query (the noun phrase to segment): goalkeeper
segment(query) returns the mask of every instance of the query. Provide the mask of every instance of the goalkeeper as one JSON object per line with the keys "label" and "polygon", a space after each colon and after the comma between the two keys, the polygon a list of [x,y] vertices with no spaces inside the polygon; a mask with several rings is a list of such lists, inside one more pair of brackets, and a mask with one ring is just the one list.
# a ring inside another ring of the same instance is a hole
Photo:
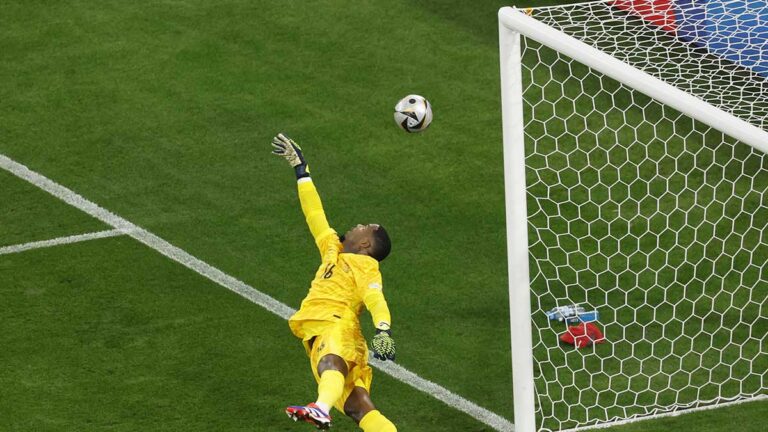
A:
{"label": "goalkeeper", "polygon": [[371,312],[376,330],[372,345],[375,358],[382,360],[395,360],[395,346],[390,332],[391,318],[383,293],[379,263],[389,254],[391,246],[387,233],[382,226],[374,224],[356,226],[340,237],[328,224],[319,196],[309,174],[309,169],[299,146],[286,136],[279,134],[272,141],[273,153],[285,158],[295,170],[301,207],[320,253],[322,260],[300,309],[289,320],[289,326],[294,335],[301,339],[309,357],[313,373],[318,385],[317,401],[304,406],[289,406],[285,410],[289,417],[314,424],[319,429],[328,429],[331,424],[330,410],[332,406],[348,415],[366,432],[394,432],[397,428],[375,408],[370,397],[372,371],[368,363],[368,347],[360,329],[359,317],[363,304]]}

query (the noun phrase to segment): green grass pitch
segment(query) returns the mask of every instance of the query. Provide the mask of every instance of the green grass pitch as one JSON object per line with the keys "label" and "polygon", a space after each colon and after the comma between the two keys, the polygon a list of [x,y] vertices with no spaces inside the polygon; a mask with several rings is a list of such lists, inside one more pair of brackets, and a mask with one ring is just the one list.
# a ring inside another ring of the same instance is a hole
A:
{"label": "green grass pitch", "polygon": [[[507,3],[496,1],[220,1],[181,0],[88,2],[36,1],[0,3],[0,153],[24,164],[292,307],[298,307],[316,265],[316,253],[298,206],[292,173],[284,162],[269,155],[269,139],[284,130],[303,146],[332,225],[342,230],[355,223],[380,222],[393,236],[393,254],[382,266],[401,366],[513,421],[507,295],[496,10]],[[316,391],[304,352],[284,321],[127,237],[117,237],[0,256],[0,431],[44,431],[295,431],[310,429],[290,422],[281,411],[287,404],[310,402]],[[11,175],[0,170],[0,247],[110,228]],[[490,427],[380,372],[374,372],[373,400],[404,431],[490,431]],[[609,429],[617,431],[662,431],[692,428],[703,432],[761,431],[768,405],[762,402]],[[435,123],[424,134],[410,135],[398,130],[390,115],[393,104],[411,91],[427,96],[434,105]],[[336,413],[334,431],[357,431],[353,422]],[[369,335],[371,328],[366,314],[361,319]]]}

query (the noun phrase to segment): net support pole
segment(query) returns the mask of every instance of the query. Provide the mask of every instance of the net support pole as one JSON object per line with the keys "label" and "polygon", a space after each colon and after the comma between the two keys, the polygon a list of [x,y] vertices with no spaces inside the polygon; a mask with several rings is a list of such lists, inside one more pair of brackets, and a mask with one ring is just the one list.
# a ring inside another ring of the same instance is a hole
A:
{"label": "net support pole", "polygon": [[499,24],[519,33],[598,71],[630,87],[703,123],[763,152],[768,154],[768,132],[714,106],[607,54],[543,23],[513,8],[505,7],[499,10]]}
{"label": "net support pole", "polygon": [[513,375],[514,409],[515,432],[534,432],[536,428],[535,415],[530,294],[525,169],[524,129],[520,34],[502,25],[500,20],[499,28],[503,141],[508,271],[511,344]]}

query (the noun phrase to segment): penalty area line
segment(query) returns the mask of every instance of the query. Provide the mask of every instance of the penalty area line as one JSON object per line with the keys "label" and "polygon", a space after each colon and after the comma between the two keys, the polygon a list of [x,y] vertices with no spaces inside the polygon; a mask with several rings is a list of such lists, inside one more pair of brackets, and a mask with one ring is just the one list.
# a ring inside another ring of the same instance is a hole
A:
{"label": "penalty area line", "polygon": [[69,244],[124,235],[126,232],[116,229],[102,231],[83,234],[60,237],[47,240],[31,242],[20,244],[0,247],[0,255],[11,254],[41,248],[45,248],[60,245]]}
{"label": "penalty area line", "polygon": [[[51,180],[0,153],[0,168],[28,182],[76,208],[109,225],[182,265],[228,289],[286,320],[294,313],[294,309],[211,265],[195,257],[154,234],[103,208],[65,187]],[[372,366],[400,381],[443,402],[449,406],[466,414],[500,432],[514,432],[514,425],[506,419],[396,364],[371,360]]]}

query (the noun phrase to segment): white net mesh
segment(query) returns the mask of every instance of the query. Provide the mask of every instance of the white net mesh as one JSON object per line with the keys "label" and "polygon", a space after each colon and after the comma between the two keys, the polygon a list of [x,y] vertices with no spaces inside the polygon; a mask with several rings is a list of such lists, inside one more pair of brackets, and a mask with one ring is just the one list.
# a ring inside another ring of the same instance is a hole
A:
{"label": "white net mesh", "polygon": [[[764,129],[768,129],[768,78],[719,56],[711,54],[705,49],[702,34],[687,32],[691,43],[683,43],[668,32],[639,18],[635,15],[612,6],[612,2],[595,2],[536,9],[533,15],[536,19],[611,55],[674,86],[694,95],[723,110]],[[768,2],[764,0],[734,0],[725,2],[731,12],[723,15],[719,24],[716,17],[710,26],[722,33],[733,31],[732,26],[768,25]],[[763,57],[768,51],[764,47],[768,42],[768,31],[756,34],[752,33],[742,40],[732,40],[740,51],[746,53],[742,57],[745,63],[751,64],[768,61]]]}
{"label": "white net mesh", "polygon": [[[561,430],[768,395],[768,156],[532,40],[523,38],[523,81],[535,378],[539,429]],[[627,14],[596,3],[534,11],[533,16],[759,126],[768,125],[768,87],[761,77],[693,49]],[[567,326],[547,319],[546,310],[575,303],[598,312],[607,342],[578,350],[558,341]],[[693,73],[687,61],[705,57]],[[713,85],[707,77],[727,77],[723,85]]]}

